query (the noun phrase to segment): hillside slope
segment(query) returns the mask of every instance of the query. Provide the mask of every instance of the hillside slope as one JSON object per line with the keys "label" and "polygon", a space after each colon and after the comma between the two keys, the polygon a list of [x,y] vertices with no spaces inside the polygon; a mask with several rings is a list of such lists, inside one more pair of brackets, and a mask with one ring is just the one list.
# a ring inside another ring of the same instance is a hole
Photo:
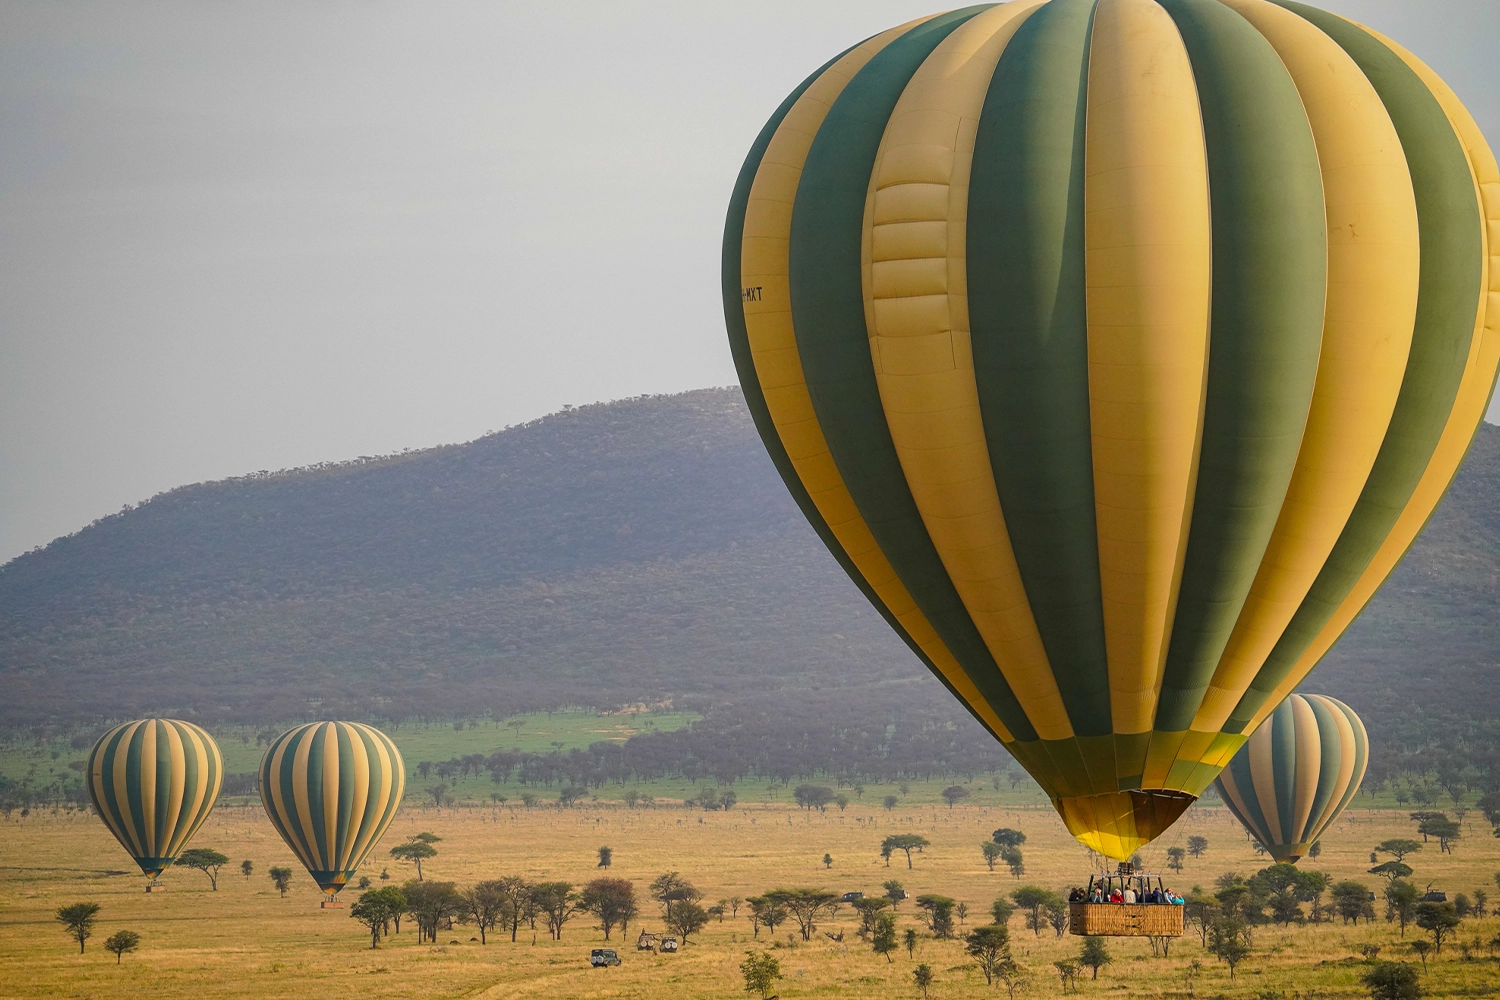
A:
{"label": "hillside slope", "polygon": [[[763,453],[737,389],[715,389],[572,409],[462,445],[184,487],[107,518],[0,567],[0,725],[76,722],[158,711],[211,720],[280,721],[313,713],[411,717],[519,711],[568,703],[600,706],[670,698],[704,707],[728,701],[795,699],[813,688],[836,688],[851,712],[897,703],[945,706],[947,696],[868,607],[803,522]],[[1500,661],[1500,514],[1500,428],[1485,426],[1451,494],[1406,562],[1316,674],[1310,686],[1344,697],[1361,710],[1437,719],[1479,719],[1500,709],[1492,678]]]}

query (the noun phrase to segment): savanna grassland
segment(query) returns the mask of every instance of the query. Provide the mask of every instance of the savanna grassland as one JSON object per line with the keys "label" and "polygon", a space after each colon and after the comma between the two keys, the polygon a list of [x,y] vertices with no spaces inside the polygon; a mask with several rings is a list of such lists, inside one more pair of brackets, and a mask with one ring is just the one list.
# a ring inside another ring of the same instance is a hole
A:
{"label": "savanna grassland", "polygon": [[[571,918],[557,943],[524,927],[516,944],[496,932],[483,947],[469,924],[438,932],[438,943],[418,945],[410,922],[373,952],[366,931],[344,911],[318,908],[319,891],[301,871],[284,900],[265,875],[271,865],[297,866],[256,805],[220,805],[194,842],[231,856],[214,893],[199,871],[171,870],[166,893],[144,894],[140,876],[120,874],[130,863],[97,819],[81,811],[40,811],[0,823],[0,997],[251,997],[724,998],[743,995],[738,966],[747,948],[772,949],[785,977],[774,989],[782,997],[917,997],[911,970],[921,962],[935,970],[934,999],[1005,996],[968,963],[959,942],[934,940],[910,899],[899,907],[900,926],[921,932],[915,958],[900,949],[890,964],[859,939],[849,907],[821,922],[811,943],[788,937],[789,924],[755,941],[745,911],[712,924],[674,956],[634,950],[638,929],[662,930],[658,909],[648,901],[638,922],[611,942],[625,958],[620,968],[590,969],[587,954],[604,941],[587,914]],[[386,867],[395,882],[414,877],[411,867],[382,859],[386,848],[423,829],[443,838],[425,869],[427,878],[465,883],[507,875],[582,883],[605,872],[595,867],[598,846],[614,848],[611,876],[630,878],[640,892],[660,873],[677,870],[703,891],[705,905],[782,886],[876,893],[893,876],[913,895],[938,892],[968,904],[968,926],[985,921],[991,900],[1025,883],[1061,890],[1084,879],[1089,859],[1047,807],[919,804],[917,790],[891,812],[872,788],[845,810],[807,813],[785,804],[746,802],[725,813],[670,807],[631,809],[606,801],[570,809],[517,807],[405,808],[366,869],[373,877]],[[1110,939],[1114,963],[1080,982],[1079,993],[1115,997],[1363,997],[1361,945],[1379,944],[1381,957],[1417,962],[1392,923],[1329,923],[1255,928],[1253,950],[1234,977],[1200,946],[1195,929],[1157,959],[1145,940]],[[1166,881],[1183,892],[1231,870],[1247,876],[1264,866],[1224,808],[1198,807],[1145,853],[1153,867],[1193,833],[1208,837],[1209,850]],[[1500,932],[1500,919],[1466,919],[1438,957],[1429,957],[1423,983],[1432,996],[1500,996],[1500,965],[1482,945]],[[1431,844],[1410,859],[1417,883],[1456,893],[1485,888],[1495,897],[1500,843],[1475,821],[1448,857]],[[1414,835],[1406,815],[1392,810],[1352,809],[1324,839],[1323,854],[1301,864],[1379,887],[1367,870],[1369,849],[1383,838]],[[1014,954],[1032,973],[1028,997],[1061,995],[1052,961],[1076,956],[1082,939],[1027,930],[1019,912],[1009,922]],[[985,869],[978,844],[1000,825],[1026,831],[1024,878]],[[57,907],[84,899],[101,904],[100,919],[83,955],[52,917]],[[932,842],[908,870],[899,852],[888,869],[879,857],[880,838],[897,832],[918,832]],[[101,943],[121,928],[141,934],[141,947],[118,964]],[[248,881],[237,871],[241,858],[256,864]],[[1203,970],[1190,988],[1186,973],[1196,959]],[[1409,926],[1407,942],[1424,932]]]}

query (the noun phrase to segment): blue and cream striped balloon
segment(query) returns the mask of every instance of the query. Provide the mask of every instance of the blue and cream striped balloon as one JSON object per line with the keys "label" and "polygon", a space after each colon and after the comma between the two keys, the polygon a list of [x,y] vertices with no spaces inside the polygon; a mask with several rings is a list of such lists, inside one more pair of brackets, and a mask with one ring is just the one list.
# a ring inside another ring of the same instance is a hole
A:
{"label": "blue and cream striped balloon", "polygon": [[87,791],[98,814],[146,875],[154,879],[171,865],[210,813],[222,785],[223,766],[219,748],[206,731],[191,723],[168,719],[148,719],[125,723],[110,730],[96,742],[87,760]]}
{"label": "blue and cream striped balloon", "polygon": [[259,773],[259,792],[271,822],[326,894],[336,895],[371,852],[396,815],[404,792],[404,761],[390,738],[372,726],[342,722],[319,722],[295,727],[275,739],[265,752]]}
{"label": "blue and cream striped balloon", "polygon": [[1260,726],[1216,780],[1219,793],[1232,813],[1277,861],[1297,862],[1333,823],[1357,793],[1368,763],[1368,736],[1362,721],[1346,704],[1322,695],[1292,695]]}

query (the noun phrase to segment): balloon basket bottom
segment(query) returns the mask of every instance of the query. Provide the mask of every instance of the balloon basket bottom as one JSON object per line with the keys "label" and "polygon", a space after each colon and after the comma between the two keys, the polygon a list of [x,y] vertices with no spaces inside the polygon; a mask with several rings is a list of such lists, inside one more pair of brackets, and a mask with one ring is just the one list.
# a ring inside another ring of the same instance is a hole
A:
{"label": "balloon basket bottom", "polygon": [[342,902],[332,899],[327,899],[320,902],[320,909],[337,909],[344,908],[344,904]]}
{"label": "balloon basket bottom", "polygon": [[166,891],[167,886],[158,882],[150,882],[145,887],[145,893],[153,893]]}

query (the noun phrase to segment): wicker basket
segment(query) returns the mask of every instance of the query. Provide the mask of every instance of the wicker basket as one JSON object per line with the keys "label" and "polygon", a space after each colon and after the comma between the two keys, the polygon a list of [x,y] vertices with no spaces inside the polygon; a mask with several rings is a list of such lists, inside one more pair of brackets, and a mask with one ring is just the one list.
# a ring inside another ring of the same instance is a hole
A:
{"label": "wicker basket", "polygon": [[1170,937],[1182,936],[1184,929],[1184,906],[1169,904],[1138,904],[1070,902],[1069,930],[1072,934],[1082,936],[1137,936]]}

